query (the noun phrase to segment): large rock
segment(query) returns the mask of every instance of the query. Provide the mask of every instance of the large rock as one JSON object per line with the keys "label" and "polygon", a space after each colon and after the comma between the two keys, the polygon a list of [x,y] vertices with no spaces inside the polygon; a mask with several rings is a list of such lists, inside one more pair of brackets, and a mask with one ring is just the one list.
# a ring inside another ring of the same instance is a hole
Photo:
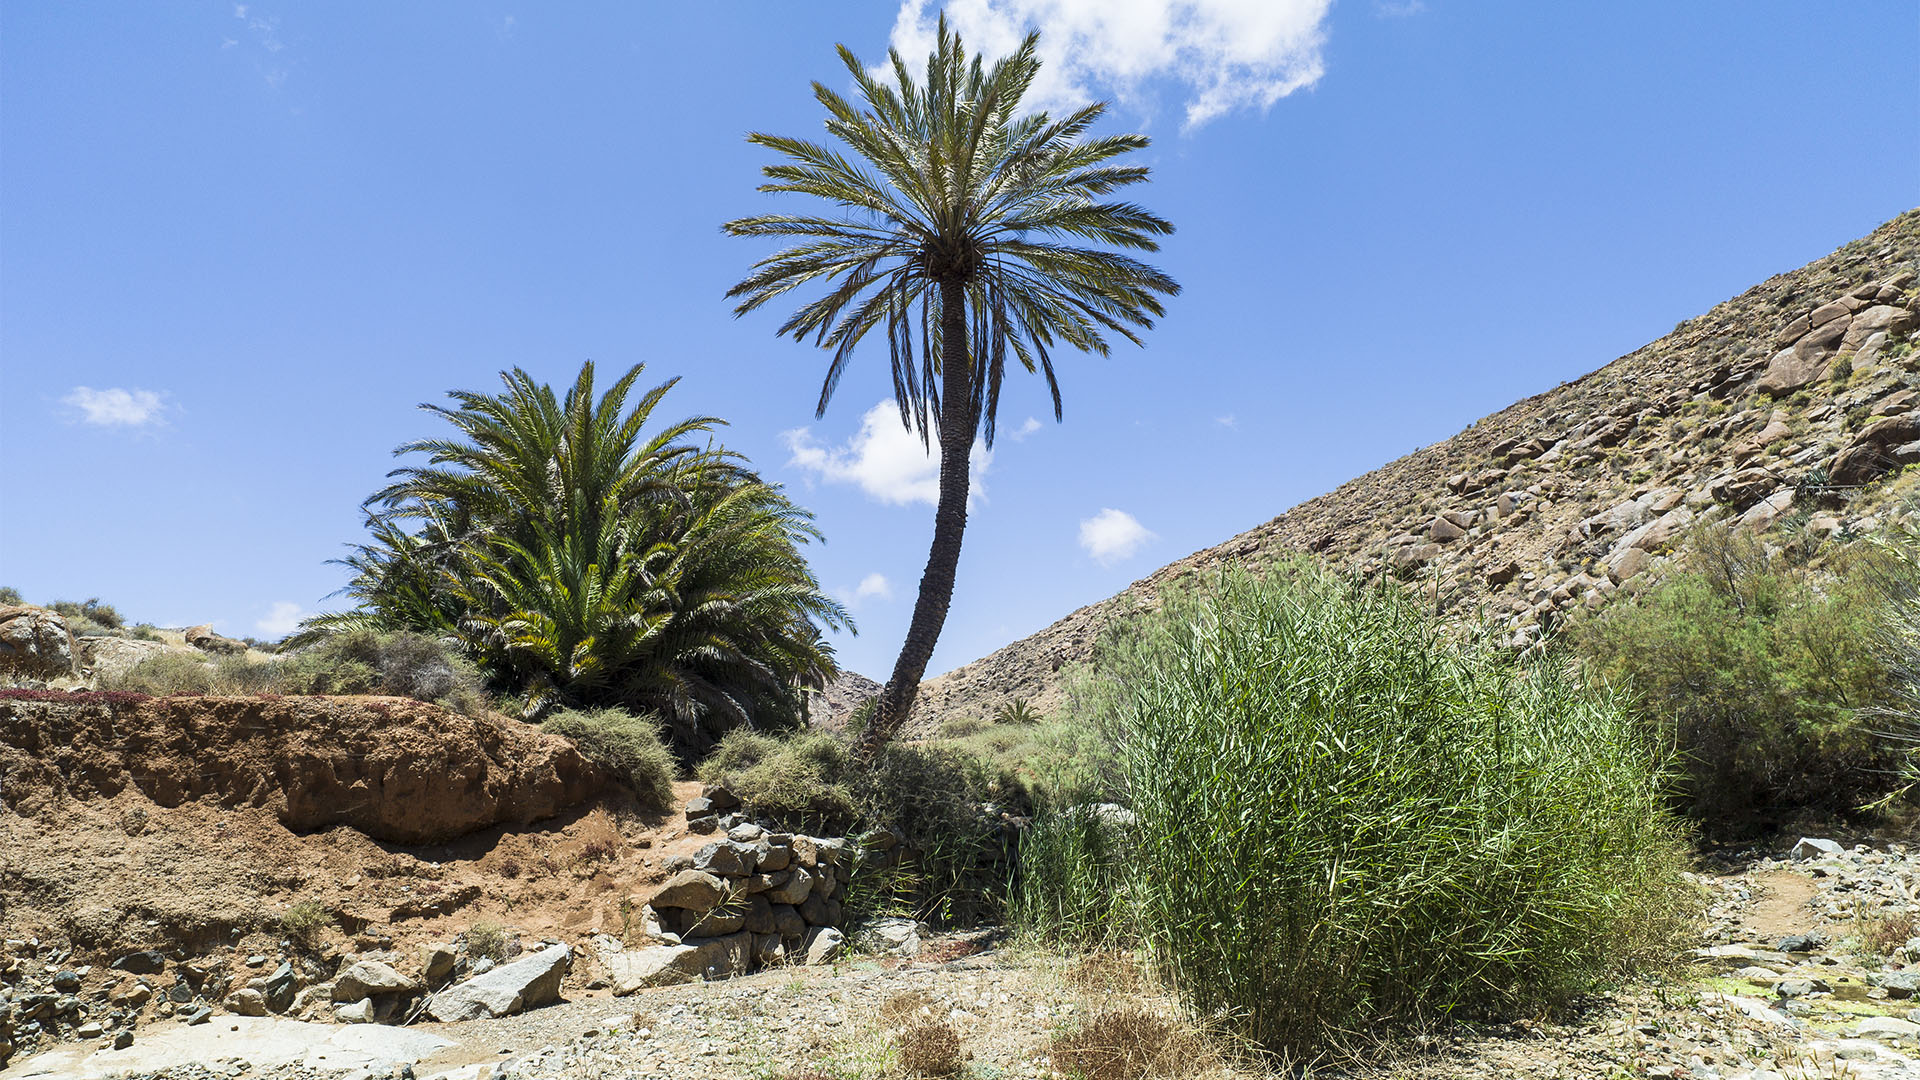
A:
{"label": "large rock", "polygon": [[58,612],[31,605],[7,605],[0,608],[0,672],[38,678],[55,678],[74,674],[78,647],[64,619]]}
{"label": "large rock", "polygon": [[188,628],[181,633],[187,644],[202,651],[225,655],[235,655],[243,653],[247,650],[247,645],[243,642],[219,634],[213,630],[210,624],[205,624]]}
{"label": "large rock", "polygon": [[440,1023],[510,1015],[556,1001],[571,960],[571,950],[566,944],[554,944],[440,992],[431,999],[426,1010],[428,1016]]}
{"label": "large rock", "polygon": [[614,993],[623,996],[647,988],[743,974],[751,970],[755,953],[754,934],[741,932],[721,937],[689,941],[678,945],[665,945],[630,951],[603,951],[599,958],[608,972]]}
{"label": "large rock", "polygon": [[1903,449],[1920,438],[1920,411],[1880,420],[1870,424],[1851,440],[1835,457],[1828,470],[1830,483],[1840,486],[1857,486],[1869,482],[1897,465],[1907,463],[1911,456]]}
{"label": "large rock", "polygon": [[662,885],[647,902],[653,909],[678,908],[701,912],[710,911],[728,896],[727,884],[718,876],[699,870],[686,870],[677,874]]}
{"label": "large rock", "polygon": [[1914,326],[1914,314],[1906,309],[1889,305],[1876,305],[1856,313],[1852,318],[1842,342],[1843,348],[1856,349],[1875,333],[1885,332],[1896,337]]}
{"label": "large rock", "polygon": [[362,960],[353,964],[338,975],[334,982],[333,997],[334,1002],[351,1002],[384,994],[412,992],[421,988],[417,982],[401,974],[387,964],[371,960]]}

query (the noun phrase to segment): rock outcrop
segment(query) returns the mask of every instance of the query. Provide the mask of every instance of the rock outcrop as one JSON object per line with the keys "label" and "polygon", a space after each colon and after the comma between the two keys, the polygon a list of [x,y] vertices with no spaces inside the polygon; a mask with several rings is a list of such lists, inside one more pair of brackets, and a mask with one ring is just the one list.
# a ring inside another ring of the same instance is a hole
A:
{"label": "rock outcrop", "polygon": [[79,647],[64,618],[56,611],[31,605],[0,605],[0,674],[20,676],[39,679],[57,678],[74,674]]}

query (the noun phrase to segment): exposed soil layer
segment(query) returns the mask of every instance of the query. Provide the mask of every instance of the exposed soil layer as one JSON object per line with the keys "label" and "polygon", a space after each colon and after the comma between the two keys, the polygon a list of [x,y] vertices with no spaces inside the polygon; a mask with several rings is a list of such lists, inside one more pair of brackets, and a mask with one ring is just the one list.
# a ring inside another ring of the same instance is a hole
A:
{"label": "exposed soil layer", "polygon": [[346,824],[375,839],[412,845],[446,840],[504,823],[524,824],[552,816],[599,795],[607,779],[566,740],[499,716],[468,717],[406,698],[374,697],[225,698],[192,696],[128,701],[128,696],[77,693],[67,701],[0,700],[0,804],[18,816],[53,822],[76,801],[112,799],[131,789],[160,808],[205,801],[230,809],[263,808],[290,830],[305,832]]}

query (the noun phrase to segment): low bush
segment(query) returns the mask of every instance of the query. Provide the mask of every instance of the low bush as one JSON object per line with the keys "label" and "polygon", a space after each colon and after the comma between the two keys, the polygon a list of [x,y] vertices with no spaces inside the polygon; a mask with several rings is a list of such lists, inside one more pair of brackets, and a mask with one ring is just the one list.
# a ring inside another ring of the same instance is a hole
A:
{"label": "low bush", "polygon": [[1012,922],[1052,944],[1075,948],[1096,948],[1128,933],[1132,923],[1125,910],[1128,886],[1125,871],[1131,828],[1120,816],[1085,803],[1040,813],[1019,840],[1018,874],[1011,904]]}
{"label": "low bush", "polygon": [[965,1063],[958,1034],[951,1024],[944,1022],[916,1024],[900,1033],[897,1042],[901,1066],[909,1076],[919,1078],[945,1078],[961,1073]]}
{"label": "low bush", "polygon": [[722,738],[714,753],[699,766],[698,775],[703,780],[723,783],[753,811],[798,829],[831,832],[852,828],[858,817],[848,776],[850,760],[846,744],[823,730],[799,732],[784,738],[745,729],[734,729]]}
{"label": "low bush", "polygon": [[139,693],[161,696],[180,694],[214,694],[216,687],[216,666],[196,655],[184,652],[164,651],[149,657],[116,674],[98,679],[100,690]]}
{"label": "low bush", "polygon": [[382,693],[440,703],[469,715],[484,706],[480,680],[473,666],[447,645],[427,635],[405,632],[382,633],[368,630],[352,630],[325,638],[284,658],[280,664],[283,692],[307,694]]}
{"label": "low bush", "polygon": [[1170,1021],[1132,1007],[1102,1012],[1077,1029],[1054,1036],[1048,1054],[1055,1069],[1080,1080],[1158,1080],[1189,1075],[1203,1065],[1210,1056],[1202,1040]]}
{"label": "low bush", "polygon": [[298,949],[310,953],[317,952],[323,942],[324,931],[333,919],[327,908],[316,900],[306,900],[295,903],[281,916],[280,927],[287,940]]}
{"label": "low bush", "polygon": [[664,812],[673,804],[673,781],[677,770],[675,760],[662,740],[656,720],[612,708],[589,711],[562,711],[542,722],[542,729],[572,740],[583,756],[604,768],[631,789],[641,804],[649,810]]}
{"label": "low bush", "polygon": [[471,925],[464,935],[464,943],[467,954],[472,958],[485,958],[498,962],[506,960],[510,950],[508,937],[503,927],[494,922],[483,920]]}
{"label": "low bush", "polygon": [[1009,826],[1002,815],[1027,811],[1029,799],[1018,779],[988,759],[953,746],[889,744],[869,768],[855,767],[844,738],[822,731],[804,731],[781,737],[743,730],[730,732],[697,771],[703,781],[724,783],[750,810],[796,830],[839,834],[891,828],[905,837],[902,858],[865,858],[856,868],[847,903],[858,913],[908,914],[945,923],[971,922],[1003,911],[1011,860]]}
{"label": "low bush", "polygon": [[1711,529],[1693,537],[1679,571],[1639,596],[1617,600],[1571,634],[1590,671],[1635,694],[1634,713],[1648,732],[1678,753],[1682,772],[1679,802],[1711,834],[1738,834],[1766,828],[1807,809],[1843,814],[1856,810],[1893,787],[1894,752],[1873,734],[1890,691],[1889,669],[1876,649],[1884,599],[1871,551],[1838,552],[1818,570],[1748,534]]}
{"label": "low bush", "polygon": [[[1119,747],[1125,795],[1138,821],[1119,871],[1128,900],[1118,915],[1198,1014],[1232,1016],[1241,1036],[1274,1052],[1312,1057],[1345,1034],[1434,1017],[1551,1009],[1638,964],[1666,958],[1687,933],[1698,898],[1683,876],[1678,829],[1665,807],[1666,764],[1612,693],[1582,684],[1564,664],[1521,666],[1490,644],[1449,639],[1417,599],[1392,586],[1360,586],[1304,564],[1267,578],[1226,572],[1207,593],[1170,597],[1159,613],[1132,621],[1102,644],[1090,707]],[[1083,830],[1053,848],[1079,859],[1091,843]],[[1080,874],[1088,889],[1108,887],[1098,875]]]}

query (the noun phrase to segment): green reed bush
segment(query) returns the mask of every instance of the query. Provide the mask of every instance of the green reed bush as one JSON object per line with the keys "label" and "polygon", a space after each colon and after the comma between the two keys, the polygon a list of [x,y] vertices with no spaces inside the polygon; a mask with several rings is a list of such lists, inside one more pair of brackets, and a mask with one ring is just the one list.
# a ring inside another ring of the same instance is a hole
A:
{"label": "green reed bush", "polygon": [[1521,667],[1490,646],[1448,639],[1417,601],[1393,587],[1359,586],[1302,564],[1267,579],[1230,571],[1203,594],[1176,597],[1104,644],[1090,703],[1119,746],[1127,798],[1139,820],[1124,868],[1129,928],[1199,1013],[1232,1017],[1244,1036],[1275,1052],[1313,1055],[1344,1034],[1398,1021],[1551,1008],[1636,964],[1665,956],[1687,928],[1694,895],[1682,876],[1677,829],[1665,808],[1666,764],[1611,693],[1584,685],[1562,664]]}

